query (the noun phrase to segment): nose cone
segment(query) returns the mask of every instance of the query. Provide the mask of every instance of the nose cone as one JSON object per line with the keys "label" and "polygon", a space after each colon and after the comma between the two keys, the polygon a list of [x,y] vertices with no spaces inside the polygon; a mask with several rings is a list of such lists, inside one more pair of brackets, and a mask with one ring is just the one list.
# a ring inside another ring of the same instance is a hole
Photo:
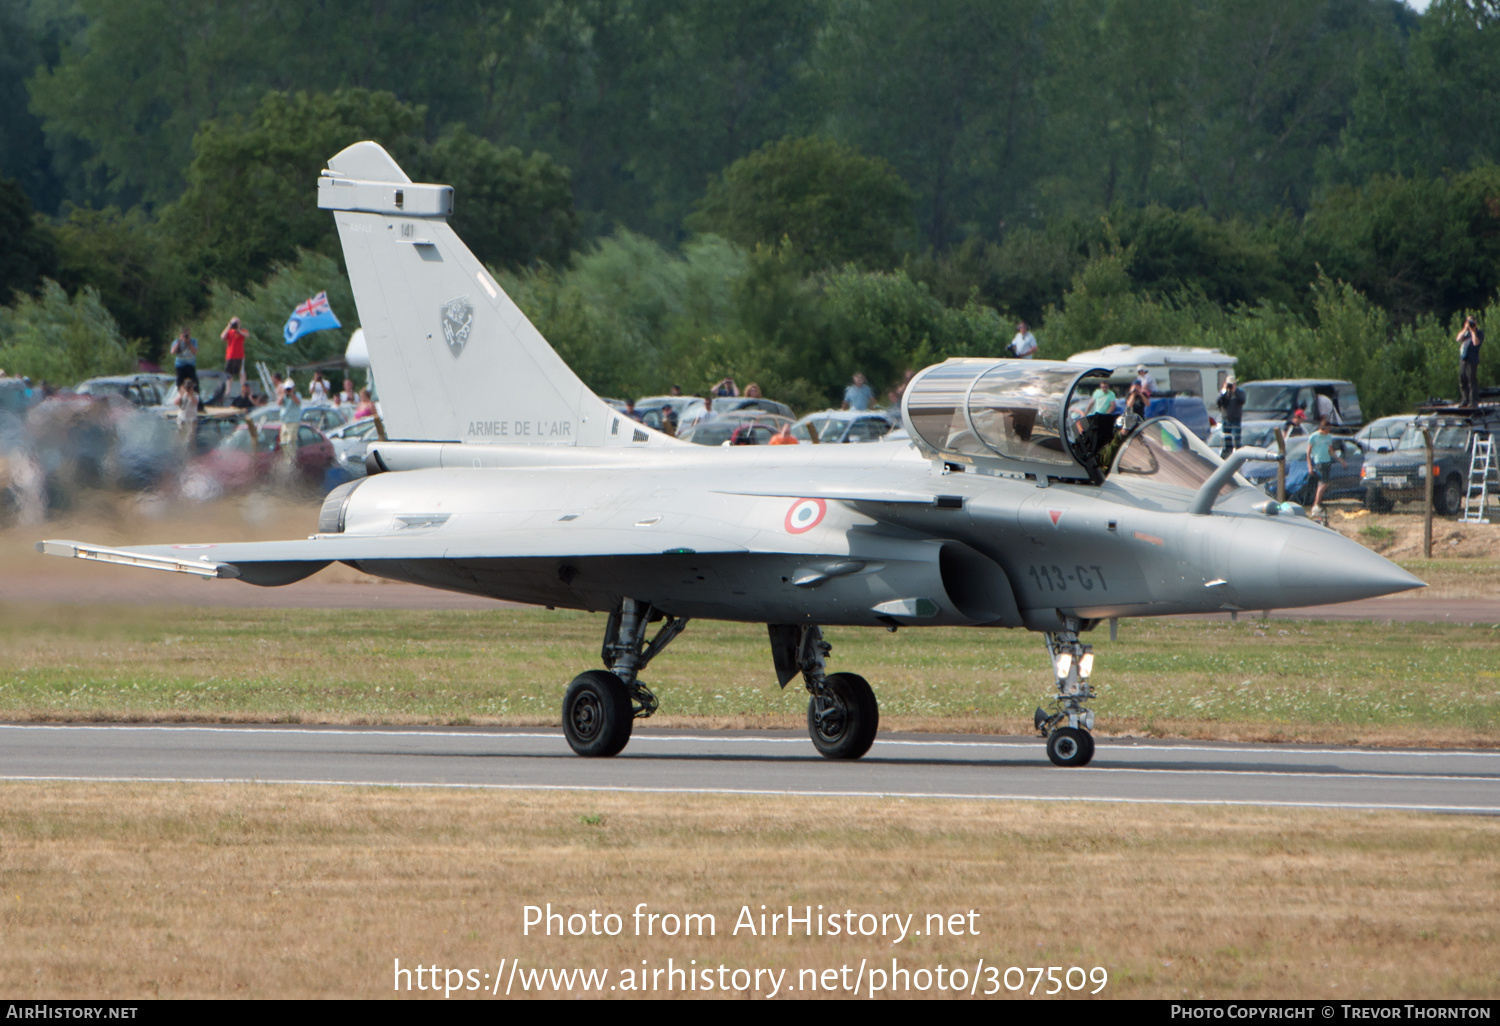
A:
{"label": "nose cone", "polygon": [[1282,607],[1333,604],[1380,596],[1426,586],[1424,582],[1378,554],[1334,532],[1308,528],[1288,539],[1278,559],[1277,575],[1286,599],[1276,604]]}

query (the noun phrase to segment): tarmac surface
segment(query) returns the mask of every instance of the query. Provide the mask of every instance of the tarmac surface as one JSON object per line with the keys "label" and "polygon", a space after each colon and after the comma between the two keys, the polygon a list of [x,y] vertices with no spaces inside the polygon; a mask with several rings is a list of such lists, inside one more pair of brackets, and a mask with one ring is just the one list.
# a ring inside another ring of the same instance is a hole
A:
{"label": "tarmac surface", "polygon": [[1157,741],[1100,738],[1092,765],[1078,770],[1052,767],[1039,739],[925,735],[883,735],[864,759],[847,763],[822,760],[803,733],[639,729],[620,757],[587,760],[573,755],[560,731],[540,729],[149,725],[58,725],[0,724],[0,780],[46,780],[287,783],[333,786],[369,785],[423,788],[626,791],[644,794],[716,794],[865,797],[1317,807],[1500,815],[1500,751],[1406,750]]}

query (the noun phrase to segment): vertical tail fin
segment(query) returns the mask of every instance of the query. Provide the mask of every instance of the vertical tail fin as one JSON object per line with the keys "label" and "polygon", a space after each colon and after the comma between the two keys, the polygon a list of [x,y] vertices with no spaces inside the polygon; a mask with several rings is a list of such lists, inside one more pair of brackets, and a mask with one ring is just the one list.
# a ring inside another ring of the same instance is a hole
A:
{"label": "vertical tail fin", "polygon": [[333,157],[319,181],[319,206],[334,213],[371,362],[382,397],[383,419],[392,438],[405,440],[590,446],[662,444],[670,439],[623,418],[585,387],[447,224],[454,203],[451,186],[413,183],[383,148],[369,141],[354,144]]}

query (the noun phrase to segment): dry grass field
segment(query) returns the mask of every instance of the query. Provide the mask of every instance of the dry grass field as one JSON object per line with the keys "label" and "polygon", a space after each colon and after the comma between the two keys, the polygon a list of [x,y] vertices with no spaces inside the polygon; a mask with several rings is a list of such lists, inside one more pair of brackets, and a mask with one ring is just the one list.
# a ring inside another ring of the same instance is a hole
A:
{"label": "dry grass field", "polygon": [[[953,968],[1056,966],[1107,969],[1106,997],[1493,998],[1500,994],[1492,957],[1500,938],[1500,823],[1486,818],[1277,810],[925,801],[656,797],[604,794],[123,784],[8,783],[0,788],[0,991],[11,997],[389,997],[395,964],[477,970],[476,980],[519,957],[521,969],[608,969],[606,992],[623,970],[685,964],[784,971],[783,996],[809,970],[866,967]],[[922,930],[927,913],[976,913],[978,936],[806,937],[731,935],[741,906],[761,906],[915,915],[910,928]],[[522,936],[523,905],[549,903],[557,910],[622,914],[620,937]],[[630,912],[641,901],[652,911],[713,913],[715,937],[633,937]]]}

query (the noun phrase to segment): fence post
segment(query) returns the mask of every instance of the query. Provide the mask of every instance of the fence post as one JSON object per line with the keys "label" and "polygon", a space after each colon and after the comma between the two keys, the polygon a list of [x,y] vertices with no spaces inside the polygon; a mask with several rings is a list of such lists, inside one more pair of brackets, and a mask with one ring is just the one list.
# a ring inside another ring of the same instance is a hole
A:
{"label": "fence post", "polygon": [[1432,430],[1430,425],[1423,425],[1423,431],[1425,463],[1424,468],[1424,508],[1423,553],[1425,559],[1432,559],[1432,535],[1434,482],[1433,463],[1434,459]]}
{"label": "fence post", "polygon": [[1282,428],[1278,427],[1275,431],[1277,446],[1282,458],[1277,464],[1276,470],[1277,492],[1277,503],[1284,503],[1286,499],[1286,468],[1285,464],[1286,444],[1285,434]]}

